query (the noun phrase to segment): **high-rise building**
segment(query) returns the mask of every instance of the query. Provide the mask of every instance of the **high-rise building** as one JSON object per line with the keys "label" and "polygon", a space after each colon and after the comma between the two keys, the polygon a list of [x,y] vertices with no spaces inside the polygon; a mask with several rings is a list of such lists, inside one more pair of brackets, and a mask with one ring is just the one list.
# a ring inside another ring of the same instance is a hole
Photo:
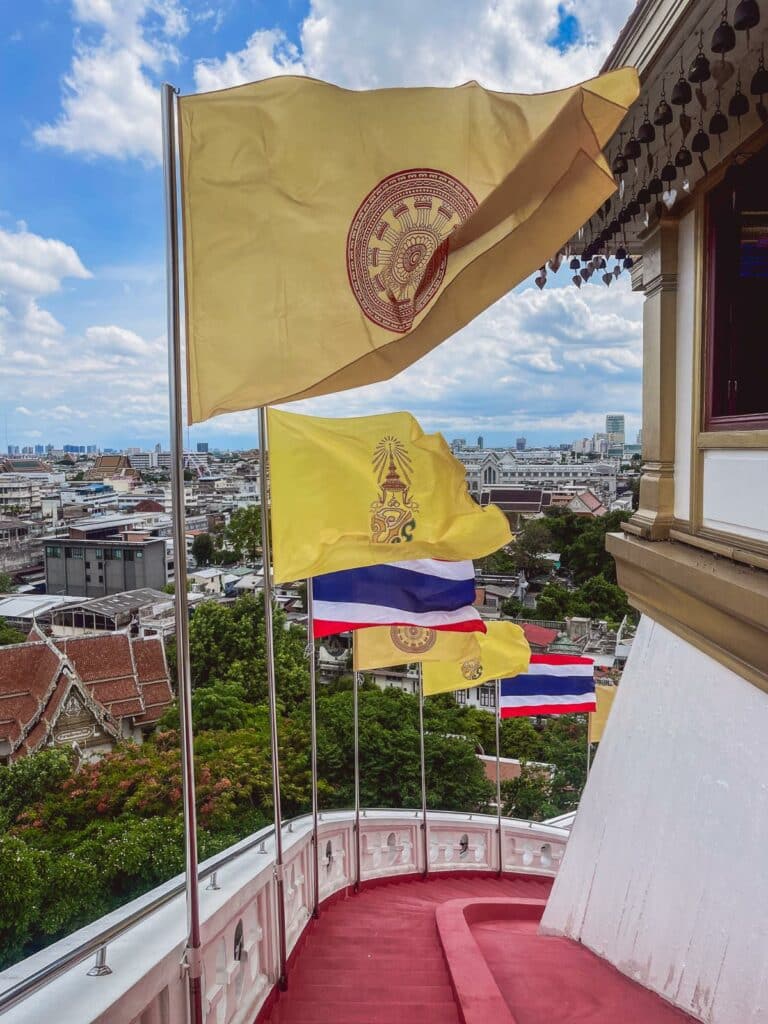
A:
{"label": "high-rise building", "polygon": [[202,442],[198,441],[196,447],[197,453],[208,453],[209,449],[209,445],[208,442]]}
{"label": "high-rise building", "polygon": [[641,447],[643,442],[642,443],[643,432],[641,428],[637,433],[636,444]]}
{"label": "high-rise building", "polygon": [[608,414],[606,417],[606,423],[605,432],[608,436],[609,442],[613,444],[619,444],[623,445],[625,442],[625,416],[622,414]]}
{"label": "high-rise building", "polygon": [[481,450],[483,450],[484,446],[484,440],[482,435],[477,437],[477,447]]}
{"label": "high-rise building", "polygon": [[516,450],[521,451],[525,451],[527,446],[527,439],[524,437],[520,437],[516,439]]}

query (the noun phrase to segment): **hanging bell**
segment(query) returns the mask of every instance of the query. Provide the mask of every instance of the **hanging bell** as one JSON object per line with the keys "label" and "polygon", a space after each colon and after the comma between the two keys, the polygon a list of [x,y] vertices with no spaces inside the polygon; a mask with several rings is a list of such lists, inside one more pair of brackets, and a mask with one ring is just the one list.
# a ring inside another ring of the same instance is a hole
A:
{"label": "hanging bell", "polygon": [[640,213],[641,207],[637,197],[634,194],[627,206],[627,210],[629,213],[632,219]]}
{"label": "hanging bell", "polygon": [[633,267],[634,261],[631,256],[627,256],[623,261],[623,265],[624,269],[629,270]]}
{"label": "hanging bell", "polygon": [[670,158],[662,169],[660,176],[663,183],[670,183],[674,181],[677,175],[677,168]]}
{"label": "hanging bell", "polygon": [[620,261],[626,259],[628,254],[624,246],[622,245],[617,248],[615,254],[615,259]]}
{"label": "hanging bell", "polygon": [[656,134],[655,129],[648,117],[646,111],[646,118],[641,124],[637,133],[637,138],[639,142],[645,145],[649,145],[655,141]]}
{"label": "hanging bell", "polygon": [[692,101],[692,91],[689,83],[682,75],[675,84],[670,97],[671,104],[679,106],[685,106]]}
{"label": "hanging bell", "polygon": [[759,60],[758,67],[751,80],[750,91],[752,95],[759,96],[762,101],[762,96],[768,92],[768,69],[765,68],[764,55],[761,53]]}
{"label": "hanging bell", "polygon": [[715,30],[710,47],[713,52],[723,55],[733,50],[736,45],[736,36],[733,27],[727,22],[724,11],[722,21]]}
{"label": "hanging bell", "polygon": [[623,153],[625,160],[637,161],[641,155],[641,147],[637,138],[633,133],[630,137],[624,148]]}
{"label": "hanging bell", "polygon": [[736,9],[734,15],[734,28],[738,31],[744,31],[749,32],[752,28],[756,27],[760,20],[760,10],[756,0],[741,0]]}
{"label": "hanging bell", "polygon": [[689,149],[682,145],[675,157],[675,165],[679,168],[684,169],[691,165],[693,158]]}
{"label": "hanging bell", "polygon": [[711,75],[710,64],[709,60],[703,50],[701,42],[699,43],[699,51],[696,55],[690,67],[688,74],[688,80],[695,84],[701,84],[710,79]]}
{"label": "hanging bell", "polygon": [[615,176],[619,177],[628,171],[628,164],[626,159],[620,151],[614,158],[611,167],[612,172]]}
{"label": "hanging bell", "polygon": [[580,288],[582,284],[582,280],[580,276],[577,274],[572,277],[572,281],[576,286]]}
{"label": "hanging bell", "polygon": [[737,84],[736,90],[729,103],[728,112],[730,117],[736,117],[738,121],[749,112],[749,101],[746,95],[742,92],[740,80]]}
{"label": "hanging bell", "polygon": [[672,123],[673,119],[673,113],[666,99],[662,98],[655,109],[653,121],[654,125],[664,127]]}
{"label": "hanging bell", "polygon": [[644,209],[651,200],[651,196],[647,186],[644,184],[639,190],[637,196],[637,200]]}
{"label": "hanging bell", "polygon": [[614,219],[609,226],[609,230],[612,236],[616,235],[620,230],[621,225],[617,219]]}
{"label": "hanging bell", "polygon": [[663,183],[659,176],[653,176],[648,184],[648,190],[651,196],[656,196],[661,195],[664,190]]}
{"label": "hanging bell", "polygon": [[719,137],[727,131],[729,126],[727,118],[719,106],[713,114],[709,124],[709,134]]}
{"label": "hanging bell", "polygon": [[574,256],[571,259],[569,263],[569,269],[577,271],[580,267],[580,262],[578,258]]}
{"label": "hanging bell", "polygon": [[691,150],[698,155],[708,151],[711,145],[710,138],[704,130],[701,123],[691,142]]}

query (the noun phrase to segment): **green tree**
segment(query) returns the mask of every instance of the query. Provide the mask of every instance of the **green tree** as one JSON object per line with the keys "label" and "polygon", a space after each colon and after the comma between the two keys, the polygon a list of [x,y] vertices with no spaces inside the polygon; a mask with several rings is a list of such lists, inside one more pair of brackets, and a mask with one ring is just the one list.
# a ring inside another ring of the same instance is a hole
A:
{"label": "green tree", "polygon": [[522,601],[517,598],[511,597],[504,600],[501,605],[501,611],[503,615],[510,617],[519,617],[523,615],[526,609]]}
{"label": "green tree", "polygon": [[531,519],[525,523],[522,529],[517,536],[514,547],[514,556],[518,568],[528,573],[535,573],[540,572],[548,568],[548,563],[541,558],[543,554],[552,550],[552,535],[545,520]]}
{"label": "green tree", "polygon": [[232,514],[222,533],[223,544],[234,552],[237,559],[252,563],[258,560],[261,552],[261,510],[259,506],[253,505],[235,510]]}
{"label": "green tree", "polygon": [[210,564],[214,556],[214,544],[213,539],[209,533],[200,533],[194,537],[191,552],[197,566],[206,566]]}
{"label": "green tree", "polygon": [[6,619],[0,618],[0,646],[22,643],[26,640],[25,634],[8,624]]}
{"label": "green tree", "polygon": [[570,613],[571,601],[571,592],[560,583],[550,582],[543,589],[538,597],[536,604],[536,617],[545,620],[562,621]]}
{"label": "green tree", "polygon": [[552,782],[549,769],[534,765],[523,763],[519,777],[502,782],[501,788],[503,814],[513,817],[528,820],[542,820],[548,817],[553,817],[557,812],[552,800]]}
{"label": "green tree", "polygon": [[16,589],[12,577],[6,572],[0,571],[0,594],[15,592]]}
{"label": "green tree", "polygon": [[536,615],[543,619],[562,620],[568,617],[575,616],[609,620],[613,622],[620,622],[624,616],[632,613],[625,593],[615,583],[609,582],[602,574],[598,574],[573,591],[557,583],[550,583],[545,586],[537,600]]}

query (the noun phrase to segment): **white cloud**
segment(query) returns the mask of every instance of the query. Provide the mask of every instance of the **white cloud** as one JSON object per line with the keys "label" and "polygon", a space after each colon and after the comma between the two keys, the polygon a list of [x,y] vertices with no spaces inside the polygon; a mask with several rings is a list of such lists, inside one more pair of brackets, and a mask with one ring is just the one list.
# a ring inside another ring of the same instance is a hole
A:
{"label": "white cloud", "polygon": [[90,348],[98,354],[108,357],[112,355],[133,357],[155,354],[156,350],[135,332],[113,325],[107,326],[92,326],[86,329],[85,336]]}
{"label": "white cloud", "polygon": [[22,415],[29,416],[35,415],[31,410],[24,406],[17,406],[14,411]]}
{"label": "white cloud", "polygon": [[[537,91],[560,87],[584,79],[597,71],[632,6],[632,0],[619,0],[607,6],[594,0],[542,0],[535,4],[524,0],[441,0],[440,4],[393,0],[386,4],[361,3],[357,0],[311,0],[309,13],[300,28],[300,49],[290,45],[281,31],[256,29],[240,51],[198,62],[195,70],[197,88],[205,91],[277,74],[307,74],[353,88],[413,85],[455,85],[473,78],[494,89]],[[582,28],[575,42],[561,53],[553,45],[562,16],[577,16]]]}
{"label": "white cloud", "polygon": [[140,159],[148,164],[160,160],[160,109],[156,78],[167,63],[180,59],[173,41],[187,32],[186,16],[175,0],[73,0],[73,16],[79,26],[71,68],[63,80],[62,110],[55,122],[37,127],[33,135],[38,143],[85,155]]}

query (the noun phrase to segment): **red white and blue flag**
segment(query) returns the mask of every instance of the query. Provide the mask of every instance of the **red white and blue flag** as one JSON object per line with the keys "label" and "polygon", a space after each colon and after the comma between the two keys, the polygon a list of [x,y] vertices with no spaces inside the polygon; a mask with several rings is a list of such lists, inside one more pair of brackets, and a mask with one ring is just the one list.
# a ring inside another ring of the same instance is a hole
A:
{"label": "red white and blue flag", "polygon": [[587,713],[596,711],[596,704],[593,660],[585,657],[557,654],[532,654],[528,672],[513,677],[502,679],[500,685],[500,716],[504,718],[522,716],[562,714],[576,712]]}
{"label": "red white and blue flag", "polygon": [[313,579],[314,615],[314,638],[367,627],[386,625],[419,626],[437,630],[486,632],[486,628],[477,610],[471,605],[475,598],[474,565],[470,560],[457,562],[424,559],[363,567],[318,576]]}

